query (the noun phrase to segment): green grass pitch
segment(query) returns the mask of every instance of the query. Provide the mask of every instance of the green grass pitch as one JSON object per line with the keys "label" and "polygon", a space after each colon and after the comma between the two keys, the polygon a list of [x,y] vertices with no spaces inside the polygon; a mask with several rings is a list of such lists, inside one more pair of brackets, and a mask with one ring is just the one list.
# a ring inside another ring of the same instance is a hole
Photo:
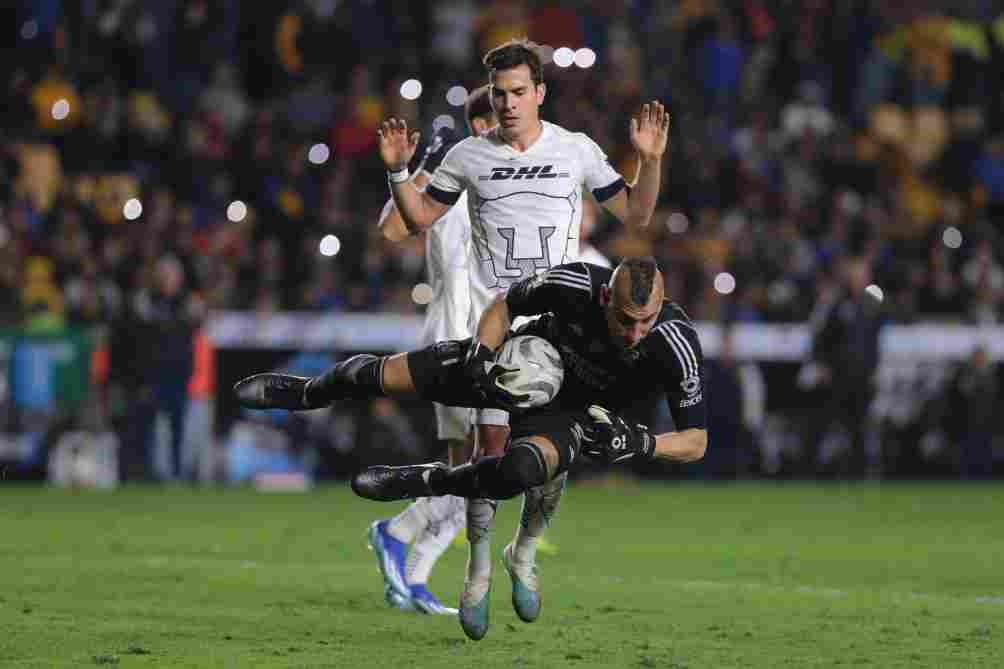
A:
{"label": "green grass pitch", "polygon": [[[688,484],[570,488],[549,536],[558,546],[557,554],[540,556],[545,609],[538,623],[524,625],[510,609],[508,577],[496,567],[490,632],[482,642],[467,641],[455,619],[403,613],[386,609],[373,557],[363,541],[366,524],[403,506],[359,501],[342,485],[302,494],[262,493],[235,489],[133,488],[107,493],[0,485],[0,667],[336,667],[340,668],[531,667],[1004,667],[1004,486]],[[432,588],[451,604],[457,601],[466,551],[453,547],[433,574]],[[520,502],[513,500],[501,506],[495,545],[496,556],[515,527]]]}

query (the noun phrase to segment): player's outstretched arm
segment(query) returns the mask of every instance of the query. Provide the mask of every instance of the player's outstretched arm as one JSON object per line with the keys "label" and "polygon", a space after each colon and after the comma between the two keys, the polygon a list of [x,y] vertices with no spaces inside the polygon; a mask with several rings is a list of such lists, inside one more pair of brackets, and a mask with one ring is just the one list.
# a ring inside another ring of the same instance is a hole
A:
{"label": "player's outstretched arm", "polygon": [[628,193],[623,191],[603,203],[604,207],[624,223],[629,230],[641,230],[648,226],[657,203],[661,184],[662,172],[662,158],[667,148],[670,124],[670,116],[661,103],[654,101],[643,106],[638,116],[631,119],[630,126],[630,140],[638,155],[639,163],[632,190]]}
{"label": "player's outstretched arm", "polygon": [[[393,242],[400,242],[409,237],[413,234],[406,224],[392,197],[385,205],[378,220],[378,227],[386,240]],[[413,184],[422,191],[428,182],[428,177],[421,172],[413,180]]]}
{"label": "player's outstretched arm", "polygon": [[388,172],[388,178],[393,199],[407,230],[414,231],[431,227],[449,208],[418,189],[411,183],[407,165],[414,155],[420,134],[417,130],[409,132],[406,120],[390,117],[378,129],[378,147],[381,158]]}
{"label": "player's outstretched arm", "polygon": [[697,461],[703,459],[707,446],[707,430],[702,428],[691,428],[680,431],[660,434],[655,437],[656,441],[654,457],[684,463]]}
{"label": "player's outstretched arm", "polygon": [[703,428],[691,428],[652,436],[647,426],[629,421],[598,405],[592,405],[586,410],[591,422],[584,431],[582,452],[592,458],[603,462],[614,463],[634,458],[650,460],[659,458],[684,463],[697,461],[703,458],[707,444],[707,431]]}

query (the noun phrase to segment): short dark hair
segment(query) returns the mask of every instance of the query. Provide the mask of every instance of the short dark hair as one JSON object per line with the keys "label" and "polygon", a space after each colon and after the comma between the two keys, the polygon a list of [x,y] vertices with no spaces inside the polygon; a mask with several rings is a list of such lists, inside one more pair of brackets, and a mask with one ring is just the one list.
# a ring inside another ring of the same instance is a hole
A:
{"label": "short dark hair", "polygon": [[469,93],[465,103],[465,117],[469,127],[473,125],[473,121],[477,118],[492,119],[494,114],[491,103],[488,85],[484,85],[475,89]]}
{"label": "short dark hair", "polygon": [[527,65],[531,72],[532,79],[535,85],[539,85],[544,82],[542,61],[538,53],[538,45],[525,38],[509,40],[486,53],[483,59],[483,63],[488,71],[490,78],[496,71],[512,69],[522,65]]}
{"label": "short dark hair", "polygon": [[630,297],[633,304],[643,307],[648,301],[653,289],[653,284],[658,272],[658,267],[654,257],[649,256],[625,259],[621,264],[628,273],[630,284]]}

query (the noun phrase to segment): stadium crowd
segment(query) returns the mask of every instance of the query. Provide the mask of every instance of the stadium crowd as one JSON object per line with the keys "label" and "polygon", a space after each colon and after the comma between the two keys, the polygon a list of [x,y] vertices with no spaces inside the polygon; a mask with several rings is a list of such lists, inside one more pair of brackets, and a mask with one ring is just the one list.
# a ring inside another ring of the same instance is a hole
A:
{"label": "stadium crowd", "polygon": [[661,259],[669,295],[688,305],[695,320],[735,322],[805,321],[821,296],[833,291],[842,259],[864,256],[885,296],[885,315],[895,323],[932,319],[972,323],[1000,323],[1004,296],[1000,230],[1004,219],[1004,18],[989,0],[947,3],[900,0],[580,0],[576,2],[441,0],[307,0],[285,3],[252,3],[235,0],[82,0],[18,0],[0,13],[16,29],[17,46],[0,65],[7,101],[0,114],[0,326],[49,331],[67,324],[108,326],[114,343],[105,373],[128,393],[154,380],[161,406],[177,406],[190,393],[199,322],[212,309],[418,312],[410,291],[423,277],[422,243],[388,244],[373,225],[388,190],[375,147],[375,127],[388,113],[404,116],[430,136],[434,124],[463,125],[455,85],[470,89],[485,81],[479,55],[509,37],[526,35],[546,48],[589,49],[548,66],[544,117],[595,138],[623,174],[633,171],[626,123],[643,98],[659,97],[673,112],[673,138],[656,222],[647,238],[628,237],[591,205],[592,242],[610,257],[650,253]]}

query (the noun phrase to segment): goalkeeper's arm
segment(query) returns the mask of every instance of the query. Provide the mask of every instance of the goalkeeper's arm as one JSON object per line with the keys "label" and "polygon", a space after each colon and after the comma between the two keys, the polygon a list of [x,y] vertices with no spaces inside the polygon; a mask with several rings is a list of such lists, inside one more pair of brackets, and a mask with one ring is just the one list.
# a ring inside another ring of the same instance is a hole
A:
{"label": "goalkeeper's arm", "polygon": [[702,428],[692,428],[674,432],[663,433],[655,436],[656,443],[653,457],[672,461],[685,463],[697,461],[703,458],[707,447],[707,430]]}

